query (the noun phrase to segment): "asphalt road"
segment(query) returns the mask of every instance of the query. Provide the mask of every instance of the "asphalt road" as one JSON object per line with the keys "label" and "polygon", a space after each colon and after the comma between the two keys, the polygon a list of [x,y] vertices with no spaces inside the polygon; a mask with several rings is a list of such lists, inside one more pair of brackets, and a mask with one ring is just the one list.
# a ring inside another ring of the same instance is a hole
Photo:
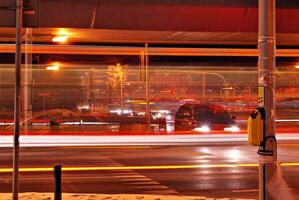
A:
{"label": "asphalt road", "polygon": [[[21,164],[20,188],[21,192],[53,192],[53,175],[51,168],[56,164],[63,164],[63,192],[100,193],[157,194],[192,195],[200,195],[212,197],[244,197],[257,198],[258,192],[258,173],[256,148],[244,144],[230,143],[228,144],[190,145],[170,146],[123,146],[73,147],[35,147],[21,149]],[[284,142],[279,145],[279,161],[285,164],[281,169],[283,177],[289,187],[290,191],[299,196],[299,153],[299,142]],[[11,192],[11,184],[12,148],[0,148],[0,192]],[[294,166],[285,166],[290,164]]]}

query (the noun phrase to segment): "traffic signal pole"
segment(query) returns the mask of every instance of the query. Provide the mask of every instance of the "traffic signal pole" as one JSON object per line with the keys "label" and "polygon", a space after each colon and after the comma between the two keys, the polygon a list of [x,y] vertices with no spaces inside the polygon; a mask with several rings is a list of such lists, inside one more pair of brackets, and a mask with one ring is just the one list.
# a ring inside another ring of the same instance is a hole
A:
{"label": "traffic signal pole", "polygon": [[277,154],[277,145],[275,135],[275,81],[274,72],[276,67],[275,64],[276,37],[275,32],[275,0],[259,0],[258,11],[259,9],[258,44],[259,51],[258,70],[259,98],[259,107],[265,109],[265,117],[263,139],[259,147],[259,199],[262,200],[270,200],[275,198],[270,195],[268,185],[274,175],[276,170]]}
{"label": "traffic signal pole", "polygon": [[21,53],[22,35],[22,24],[23,4],[23,0],[16,0],[16,41],[15,64],[15,85],[14,108],[14,135],[13,158],[13,170],[12,191],[13,195],[12,193],[13,200],[18,200],[19,186],[19,145],[20,125],[20,114],[21,92],[21,65],[22,61],[21,59],[22,51]]}

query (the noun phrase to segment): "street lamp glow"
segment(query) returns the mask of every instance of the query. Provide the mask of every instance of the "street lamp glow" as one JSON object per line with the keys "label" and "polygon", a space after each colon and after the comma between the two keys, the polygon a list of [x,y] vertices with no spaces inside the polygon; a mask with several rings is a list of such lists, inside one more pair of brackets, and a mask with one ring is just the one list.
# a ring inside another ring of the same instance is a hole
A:
{"label": "street lamp glow", "polygon": [[59,43],[65,43],[67,41],[68,37],[67,35],[58,35],[60,36],[56,36],[52,38],[52,42]]}
{"label": "street lamp glow", "polygon": [[295,68],[298,69],[299,69],[299,65],[296,65]]}
{"label": "street lamp glow", "polygon": [[60,68],[60,64],[57,62],[56,62],[51,65],[47,67],[46,66],[46,70],[53,71],[58,71]]}

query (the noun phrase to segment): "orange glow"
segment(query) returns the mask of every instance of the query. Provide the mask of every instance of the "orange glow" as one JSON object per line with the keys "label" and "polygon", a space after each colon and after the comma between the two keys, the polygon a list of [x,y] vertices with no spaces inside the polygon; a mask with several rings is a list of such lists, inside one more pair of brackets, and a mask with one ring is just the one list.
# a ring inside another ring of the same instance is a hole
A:
{"label": "orange glow", "polygon": [[59,43],[65,43],[67,41],[68,37],[67,35],[59,35],[61,36],[57,36],[52,38],[52,42]]}
{"label": "orange glow", "polygon": [[52,38],[52,42],[59,43],[63,43],[67,42],[68,38],[70,35],[69,31],[66,29],[60,28],[62,29],[60,29],[53,35],[57,35],[56,36]]}
{"label": "orange glow", "polygon": [[299,65],[296,65],[295,68],[298,69],[299,69]]}
{"label": "orange glow", "polygon": [[55,62],[50,65],[51,66],[46,67],[46,70],[53,71],[58,71],[60,68],[60,64],[61,63]]}
{"label": "orange glow", "polygon": [[[251,167],[256,167],[259,165],[257,164],[212,164],[210,165],[172,165],[166,166],[168,165],[162,166],[115,166],[99,167],[95,167],[91,166],[91,167],[86,166],[82,167],[62,167],[62,171],[91,171],[112,170],[148,170],[175,169],[184,169],[205,168],[220,168]],[[29,167],[27,168],[20,168],[20,172],[42,172],[53,171],[53,168],[49,167],[39,167],[33,168]],[[12,168],[0,168],[0,173],[5,173],[12,172]]]}
{"label": "orange glow", "polygon": [[[63,172],[64,171],[91,171],[112,170],[158,170],[165,169],[163,170],[172,169],[186,169],[207,168],[226,168],[247,167],[256,167],[260,166],[256,163],[246,163],[242,164],[211,164],[189,165],[161,165],[154,166],[156,165],[150,166],[115,166],[99,167],[89,166],[67,167],[62,167]],[[26,168],[20,168],[20,172],[46,172],[53,171],[53,168],[49,167],[38,167],[34,168],[28,167],[24,167]],[[283,167],[299,167],[299,163],[297,162],[293,162],[295,163],[281,163],[280,165]],[[13,171],[13,169],[11,168],[0,168],[0,173],[9,173]]]}

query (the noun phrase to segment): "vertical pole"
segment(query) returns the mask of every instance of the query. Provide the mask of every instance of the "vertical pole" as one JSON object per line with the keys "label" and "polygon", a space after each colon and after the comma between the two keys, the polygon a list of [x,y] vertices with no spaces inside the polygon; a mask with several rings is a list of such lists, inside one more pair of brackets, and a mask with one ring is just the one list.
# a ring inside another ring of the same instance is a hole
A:
{"label": "vertical pole", "polygon": [[29,130],[30,124],[31,124],[32,112],[32,64],[32,55],[30,51],[32,47],[32,39],[33,41],[32,32],[32,28],[26,28],[26,33],[24,37],[25,43],[25,66],[24,75],[25,73],[24,80],[24,119],[25,125],[24,123],[25,132],[26,134]]}
{"label": "vertical pole", "polygon": [[149,64],[148,49],[148,45],[146,42],[145,47],[145,68],[146,74],[145,72],[146,86],[146,116],[147,130],[151,129],[150,128],[151,119],[150,106],[150,88],[149,71]]}
{"label": "vertical pole", "polygon": [[141,82],[145,82],[145,53],[146,52],[142,51],[140,53],[140,69],[139,78]]}
{"label": "vertical pole", "polygon": [[111,103],[112,105],[112,86],[110,82],[109,84],[109,111],[110,111],[112,107]]}
{"label": "vertical pole", "polygon": [[85,81],[86,87],[86,106],[87,104],[90,108],[91,106],[90,101],[91,97],[90,88],[90,72],[85,72],[85,77],[86,83]]}
{"label": "vertical pole", "polygon": [[54,200],[62,200],[62,195],[61,178],[61,169],[62,169],[61,165],[55,165],[54,168],[54,177],[55,181],[54,192]]}
{"label": "vertical pole", "polygon": [[202,74],[202,98],[203,102],[205,102],[206,94],[206,75],[204,74]]}
{"label": "vertical pole", "polygon": [[45,119],[46,117],[46,98],[45,100],[46,96],[43,96],[43,114]]}
{"label": "vertical pole", "polygon": [[90,96],[90,110],[93,111],[94,111],[95,107],[95,103],[94,99],[95,99],[93,88],[94,90],[93,85],[93,69],[91,69],[89,75],[89,80]]}
{"label": "vertical pole", "polygon": [[121,79],[120,82],[120,108],[122,113],[123,113],[124,107],[124,102],[123,87],[123,78],[124,74],[122,72],[120,79]]}
{"label": "vertical pole", "polygon": [[18,200],[19,186],[19,181],[18,177],[19,173],[19,146],[20,124],[20,113],[21,91],[21,65],[22,61],[21,58],[22,54],[21,50],[22,40],[22,24],[23,4],[23,0],[16,0],[16,41],[15,64],[15,85],[14,108],[14,135],[13,158],[13,174],[12,193],[13,200]]}
{"label": "vertical pole", "polygon": [[270,200],[275,198],[270,195],[267,186],[269,182],[273,176],[276,170],[277,152],[277,147],[275,135],[275,77],[274,79],[275,61],[276,38],[275,31],[275,0],[259,0],[259,30],[258,43],[259,53],[258,70],[259,96],[259,107],[265,108],[265,119],[263,141],[260,146],[258,152],[260,156],[259,169],[259,200]]}
{"label": "vertical pole", "polygon": [[80,94],[80,106],[83,106],[81,105],[85,104],[85,95],[84,96],[83,94],[85,94],[85,89],[84,81],[84,77],[82,74],[80,77],[80,93],[81,95],[82,94],[81,96]]}
{"label": "vertical pole", "polygon": [[[2,71],[0,68],[0,106],[1,104],[2,105],[2,92],[1,84],[2,80]],[[3,107],[1,105],[1,108],[2,110],[2,108]]]}

